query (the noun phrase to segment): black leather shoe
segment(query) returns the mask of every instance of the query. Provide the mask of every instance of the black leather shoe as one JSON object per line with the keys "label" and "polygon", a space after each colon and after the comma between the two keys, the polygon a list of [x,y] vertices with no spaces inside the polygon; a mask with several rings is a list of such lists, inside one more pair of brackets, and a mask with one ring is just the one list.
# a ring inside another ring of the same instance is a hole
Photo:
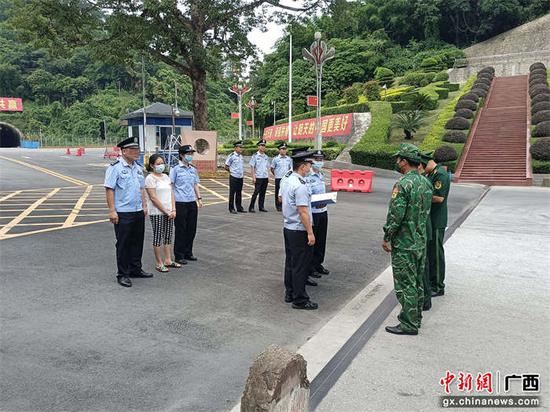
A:
{"label": "black leather shoe", "polygon": [[175,262],[180,264],[183,265],[185,265],[189,263],[184,259],[175,259]]}
{"label": "black leather shoe", "polygon": [[316,270],[315,271],[323,275],[327,275],[331,272],[324,267],[325,266],[320,265],[314,269]]}
{"label": "black leather shoe", "polygon": [[142,270],[139,273],[130,275],[129,277],[136,278],[152,278],[154,274],[146,272]]}
{"label": "black leather shoe", "polygon": [[293,303],[292,306],[293,309],[310,310],[314,310],[318,309],[318,304],[314,302],[308,301],[306,303],[300,304]]}
{"label": "black leather shoe", "polygon": [[255,213],[255,210],[254,209],[250,209],[249,207],[248,213]]}
{"label": "black leather shoe", "polygon": [[262,212],[267,212],[269,211],[264,208],[260,208],[259,211]]}
{"label": "black leather shoe", "polygon": [[400,324],[396,326],[387,326],[386,325],[385,330],[389,333],[400,335],[418,335],[418,331],[406,331],[402,330]]}
{"label": "black leather shoe", "polygon": [[282,212],[282,208],[278,208],[276,209],[278,212]]}
{"label": "black leather shoe", "polygon": [[284,299],[286,303],[290,303],[293,302],[293,298],[292,294],[288,293],[285,293],[285,299]]}
{"label": "black leather shoe", "polygon": [[239,213],[248,213],[243,209],[239,210],[236,211]]}
{"label": "black leather shoe", "polygon": [[307,280],[306,280],[305,284],[308,286],[317,286],[319,285],[315,282],[309,279]]}
{"label": "black leather shoe", "polygon": [[197,261],[198,259],[193,255],[188,255],[190,256],[187,256],[184,258],[188,261]]}
{"label": "black leather shoe", "polygon": [[320,278],[323,277],[319,274],[314,272],[312,272],[307,276],[315,278]]}
{"label": "black leather shoe", "polygon": [[432,303],[431,302],[427,302],[425,303],[424,303],[423,307],[423,311],[427,311],[431,309],[432,305]]}
{"label": "black leather shoe", "polygon": [[117,279],[118,284],[124,287],[131,287],[132,285],[132,283],[130,279],[126,276],[118,276]]}
{"label": "black leather shoe", "polygon": [[434,297],[443,296],[444,294],[444,290],[437,292],[432,292],[432,295],[430,296]]}
{"label": "black leather shoe", "polygon": [[230,213],[233,214],[237,214],[237,211],[233,210],[229,210]]}

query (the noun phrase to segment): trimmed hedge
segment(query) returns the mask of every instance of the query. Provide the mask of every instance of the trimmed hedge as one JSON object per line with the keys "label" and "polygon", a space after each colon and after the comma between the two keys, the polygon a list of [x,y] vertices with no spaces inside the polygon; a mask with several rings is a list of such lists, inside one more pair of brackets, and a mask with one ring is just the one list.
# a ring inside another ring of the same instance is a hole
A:
{"label": "trimmed hedge", "polygon": [[353,147],[350,151],[352,163],[387,169],[392,169],[395,162],[392,156],[399,148],[388,143],[391,129],[392,117],[392,108],[389,102],[370,102],[372,120],[371,125],[361,139]]}
{"label": "trimmed hedge", "polygon": [[460,117],[466,119],[471,119],[474,117],[474,113],[472,110],[465,108],[456,110],[455,117]]}
{"label": "trimmed hedge", "polygon": [[445,125],[445,129],[452,130],[468,130],[470,127],[470,123],[467,119],[460,117],[454,117],[448,121]]}
{"label": "trimmed hedge", "polygon": [[473,111],[477,110],[477,104],[475,101],[471,100],[463,99],[465,100],[459,100],[455,106],[455,110],[466,109],[472,110]]}
{"label": "trimmed hedge", "polygon": [[546,122],[550,121],[550,110],[543,110],[532,116],[531,123],[533,125],[537,125],[542,122]]}
{"label": "trimmed hedge", "polygon": [[392,112],[394,113],[398,113],[404,110],[412,110],[413,108],[413,102],[411,101],[391,101],[390,103],[392,108]]}
{"label": "trimmed hedge", "polygon": [[543,63],[539,62],[535,62],[537,63],[533,63],[529,68],[530,71],[532,71],[540,68],[545,69],[546,69],[546,67]]}
{"label": "trimmed hedge", "polygon": [[530,76],[535,76],[533,75],[541,74],[545,76],[547,76],[547,71],[546,69],[538,68],[540,69],[535,69],[530,72]]}
{"label": "trimmed hedge", "polygon": [[494,76],[494,75],[490,73],[484,72],[485,73],[480,73],[477,78],[480,79],[485,79],[492,80]]}
{"label": "trimmed hedge", "polygon": [[[368,103],[354,103],[331,107],[322,107],[321,114],[322,116],[329,115],[337,114],[358,113],[369,112],[369,107]],[[292,119],[293,121],[306,120],[304,119],[314,118],[316,115],[316,111],[311,111],[298,115],[293,116]],[[277,120],[276,125],[282,124],[288,122],[288,118]]]}
{"label": "trimmed hedge", "polygon": [[533,137],[545,137],[550,136],[550,121],[543,121],[536,125],[536,126],[532,134]]}
{"label": "trimmed hedge", "polygon": [[481,98],[485,98],[486,97],[488,92],[486,90],[479,88],[473,88],[471,91],[471,93],[473,93],[477,95]]}
{"label": "trimmed hedge", "polygon": [[529,94],[531,98],[537,95],[542,93],[545,94],[550,94],[550,88],[547,86],[549,85],[536,85],[529,89]]}
{"label": "trimmed hedge", "polygon": [[490,90],[490,85],[486,84],[487,83],[482,83],[476,82],[473,87],[473,89],[481,89],[487,92]]}
{"label": "trimmed hedge", "polygon": [[532,113],[533,115],[543,111],[549,111],[550,109],[550,101],[540,101],[542,102],[537,103],[532,106]]}
{"label": "trimmed hedge", "polygon": [[458,158],[458,154],[455,148],[451,146],[447,145],[445,145],[436,149],[433,155],[436,162],[437,163],[442,163],[457,160]]}
{"label": "trimmed hedge", "polygon": [[535,143],[531,145],[530,150],[533,159],[544,161],[550,161],[550,137],[545,137],[538,139]]}
{"label": "trimmed hedge", "polygon": [[434,73],[416,72],[407,72],[400,80],[400,84],[412,85],[418,87],[425,86],[430,83],[434,80],[435,75]]}
{"label": "trimmed hedge", "polygon": [[437,73],[434,78],[434,81],[438,82],[441,81],[447,81],[449,78],[449,73],[448,75],[447,71],[442,71],[438,73]]}
{"label": "trimmed hedge", "polygon": [[490,66],[489,66],[482,69],[477,73],[478,77],[479,77],[480,74],[485,73],[489,73],[494,75],[495,71],[494,67]]}
{"label": "trimmed hedge", "polygon": [[535,96],[531,99],[531,106],[533,106],[541,102],[550,102],[550,94],[546,94],[542,93]]}
{"label": "trimmed hedge", "polygon": [[476,102],[476,103],[478,102],[480,97],[475,93],[473,93],[470,91],[471,92],[467,93],[461,97],[461,100],[471,100]]}
{"label": "trimmed hedge", "polygon": [[449,92],[451,92],[458,91],[460,88],[460,84],[445,82],[443,87],[449,90]]}
{"label": "trimmed hedge", "polygon": [[542,84],[543,85],[547,85],[548,83],[546,77],[547,76],[538,76],[530,79],[529,83],[529,87],[530,89],[536,85]]}
{"label": "trimmed hedge", "polygon": [[546,174],[550,174],[550,161],[542,161],[534,159],[532,161],[532,165],[533,173]]}
{"label": "trimmed hedge", "polygon": [[464,132],[456,130],[451,130],[444,134],[442,138],[443,141],[453,143],[465,143],[467,139],[467,135]]}

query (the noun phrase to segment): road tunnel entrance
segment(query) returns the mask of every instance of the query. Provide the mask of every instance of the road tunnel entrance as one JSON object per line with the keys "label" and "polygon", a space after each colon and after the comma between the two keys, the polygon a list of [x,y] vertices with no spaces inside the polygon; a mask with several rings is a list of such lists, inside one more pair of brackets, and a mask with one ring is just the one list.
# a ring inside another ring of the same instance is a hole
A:
{"label": "road tunnel entrance", "polygon": [[0,122],[0,147],[18,147],[21,145],[22,133],[14,126],[7,123]]}

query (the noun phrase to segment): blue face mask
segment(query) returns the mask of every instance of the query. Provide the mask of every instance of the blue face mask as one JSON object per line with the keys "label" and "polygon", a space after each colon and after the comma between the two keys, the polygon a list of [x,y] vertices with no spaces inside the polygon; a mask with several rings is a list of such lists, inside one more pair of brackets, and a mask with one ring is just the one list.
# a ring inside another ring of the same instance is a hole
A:
{"label": "blue face mask", "polygon": [[165,164],[159,164],[161,165],[156,165],[154,169],[156,173],[163,173],[165,169]]}
{"label": "blue face mask", "polygon": [[314,167],[319,170],[324,166],[324,162],[322,161],[314,161],[313,163],[313,167]]}
{"label": "blue face mask", "polygon": [[191,161],[192,163],[193,157],[192,155],[185,155],[185,160],[190,163]]}

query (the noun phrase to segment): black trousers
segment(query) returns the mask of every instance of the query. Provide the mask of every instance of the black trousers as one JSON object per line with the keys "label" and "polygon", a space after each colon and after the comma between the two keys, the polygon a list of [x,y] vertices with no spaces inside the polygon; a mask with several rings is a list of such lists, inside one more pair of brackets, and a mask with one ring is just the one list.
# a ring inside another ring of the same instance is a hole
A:
{"label": "black trousers", "polygon": [[258,203],[259,209],[264,209],[265,198],[266,192],[268,185],[268,178],[256,178],[255,187],[251,200],[249,207],[249,209],[254,209],[256,199],[259,195]]}
{"label": "black trousers", "polygon": [[191,202],[176,202],[175,234],[174,243],[174,255],[176,260],[181,260],[192,255],[193,243],[196,233],[197,228],[198,210],[197,203],[193,201]]}
{"label": "black trousers", "polygon": [[235,205],[237,210],[243,210],[242,203],[242,198],[243,178],[237,178],[230,175],[229,180],[229,210],[235,210]]}
{"label": "black trousers", "polygon": [[141,262],[143,250],[145,221],[143,210],[138,212],[118,212],[119,223],[114,225],[116,241],[117,276],[125,276],[136,275],[140,273],[142,268]]}
{"label": "black trousers", "polygon": [[292,295],[294,304],[302,304],[310,300],[306,292],[305,284],[311,267],[312,247],[307,245],[307,231],[302,231],[290,230],[285,228],[283,232],[285,248],[285,273],[284,280],[286,293]]}
{"label": "black trousers", "polygon": [[326,246],[326,242],[328,226],[328,212],[326,211],[321,213],[313,213],[313,231],[316,239],[315,244],[313,248],[313,252],[312,267],[314,269],[321,265],[324,262]]}
{"label": "black trousers", "polygon": [[281,178],[276,178],[275,181],[275,205],[277,210],[280,211],[282,210],[282,203],[278,201],[280,200],[278,199],[279,195]]}

